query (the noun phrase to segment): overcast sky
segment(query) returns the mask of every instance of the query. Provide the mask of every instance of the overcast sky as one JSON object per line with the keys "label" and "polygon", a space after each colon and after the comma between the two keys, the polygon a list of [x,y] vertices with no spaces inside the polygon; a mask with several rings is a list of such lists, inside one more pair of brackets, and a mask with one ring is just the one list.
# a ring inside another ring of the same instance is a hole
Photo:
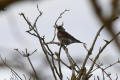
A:
{"label": "overcast sky", "polygon": [[[24,31],[26,31],[28,26],[25,21],[20,15],[19,17],[19,13],[23,12],[28,19],[29,19],[32,23],[38,14],[39,14],[36,7],[38,3],[39,6],[39,8],[43,13],[43,14],[38,21],[37,25],[38,25],[39,32],[41,36],[45,36],[46,41],[50,41],[52,39],[54,30],[53,26],[55,21],[61,12],[67,9],[71,11],[65,13],[59,23],[60,25],[63,21],[64,23],[64,28],[77,39],[87,43],[88,49],[91,44],[96,33],[102,24],[101,25],[94,13],[90,4],[89,0],[46,0],[41,2],[27,3],[20,3],[9,7],[7,11],[3,12],[0,13],[0,48],[2,49],[6,49],[13,50],[14,48],[18,48],[22,49],[26,48],[34,50],[34,49],[39,48],[39,42],[31,36]],[[79,56],[84,56],[86,55],[85,51],[86,52],[81,44],[73,44],[69,46],[69,51],[72,56],[75,56],[79,54]],[[114,62],[118,57],[118,50],[117,52],[113,43],[103,52],[107,55],[102,56],[105,57],[107,56],[109,58]],[[97,52],[97,51],[105,42],[102,40],[105,39],[109,40],[110,38],[106,31],[104,30],[103,30],[98,41],[96,45],[96,50],[93,52]],[[109,10],[108,0],[104,0],[106,1],[100,3],[105,4],[107,4],[103,6],[107,8],[103,9],[107,12],[109,12],[110,8]],[[116,27],[118,27],[120,24],[118,19],[116,23],[117,24]],[[118,32],[120,29],[120,28],[116,28]],[[104,61],[104,59],[100,58],[101,59]],[[108,15],[110,14],[104,13]],[[53,49],[57,49],[55,48],[53,47]],[[57,38],[56,41],[58,41]],[[1,75],[1,70],[0,73]]]}

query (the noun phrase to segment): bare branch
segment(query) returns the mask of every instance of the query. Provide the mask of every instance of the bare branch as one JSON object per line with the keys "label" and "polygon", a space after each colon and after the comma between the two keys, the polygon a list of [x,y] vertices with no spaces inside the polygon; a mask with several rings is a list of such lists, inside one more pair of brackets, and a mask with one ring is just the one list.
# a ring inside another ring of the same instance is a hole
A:
{"label": "bare branch", "polygon": [[58,59],[59,71],[60,75],[60,79],[62,80],[63,77],[61,69],[60,57],[61,55],[62,44],[61,43],[59,50]]}
{"label": "bare branch", "polygon": [[99,57],[100,55],[107,46],[120,34],[120,32],[118,33],[107,43],[103,46],[93,61],[93,63],[90,68],[87,74],[88,75],[89,75],[95,64],[95,63]]}
{"label": "bare branch", "polygon": [[60,14],[56,21],[55,22],[54,26],[55,30],[54,29],[54,34],[53,38],[51,42],[53,42],[55,40],[56,34],[56,29],[57,23],[60,18],[62,18],[62,15],[66,13],[65,12],[69,11],[70,10],[65,10],[61,13]]}
{"label": "bare branch", "polygon": [[28,62],[29,62],[32,69],[34,73],[36,79],[40,79],[39,78],[33,65],[29,56],[33,55],[37,50],[37,49],[30,54],[29,52],[28,54],[27,48],[25,52],[23,50],[22,52],[24,53],[22,53],[17,49],[15,49],[18,53],[24,57],[27,57]]}
{"label": "bare branch", "polygon": [[6,59],[5,62],[1,56],[0,55],[1,60],[5,66],[9,68],[20,80],[23,80],[16,71],[9,66],[6,62]]}
{"label": "bare branch", "polygon": [[35,27],[37,22],[39,18],[42,14],[43,13],[39,10],[38,3],[37,5],[37,9],[39,13],[39,14],[35,20],[34,24],[32,25]]}
{"label": "bare branch", "polygon": [[[112,8],[110,14],[112,14],[108,17],[104,16],[105,15],[101,13],[104,13],[101,11],[103,11],[101,7],[99,5],[97,0],[91,0],[91,3],[95,12],[98,17],[101,23],[102,21],[102,24],[105,24],[105,26],[110,35],[113,37],[115,36],[115,32],[116,33],[112,23],[112,19],[115,17],[120,16],[118,15],[119,11],[119,0],[114,0],[110,1],[112,2],[111,6]],[[120,47],[119,39],[115,39],[115,42],[117,46],[119,49],[118,49],[119,51]]]}
{"label": "bare branch", "polygon": [[119,63],[120,63],[120,60],[118,59],[119,60],[115,62],[104,68],[104,70],[105,70]]}

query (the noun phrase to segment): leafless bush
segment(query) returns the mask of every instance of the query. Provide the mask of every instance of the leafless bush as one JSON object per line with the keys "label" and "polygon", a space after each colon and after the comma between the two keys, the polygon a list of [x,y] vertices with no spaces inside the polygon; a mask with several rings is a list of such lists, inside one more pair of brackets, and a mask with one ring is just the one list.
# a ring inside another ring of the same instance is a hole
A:
{"label": "leafless bush", "polygon": [[[115,10],[115,11],[113,10],[113,13],[110,18],[106,19],[104,19],[104,18],[100,12],[101,11],[99,7],[97,5],[95,0],[92,0],[93,5],[95,8],[97,14],[103,24],[100,28],[96,34],[94,39],[92,43],[91,42],[91,46],[88,50],[87,45],[88,44],[83,44],[84,49],[87,51],[87,54],[85,58],[81,67],[79,66],[78,65],[69,53],[68,48],[64,46],[63,45],[62,47],[60,42],[56,42],[54,41],[56,36],[56,29],[57,23],[60,18],[62,18],[62,15],[66,12],[70,10],[66,10],[62,12],[56,20],[54,26],[55,30],[54,32],[54,36],[51,40],[50,42],[46,42],[45,39],[45,37],[40,35],[36,24],[38,20],[42,15],[43,14],[39,9],[37,5],[37,9],[39,13],[39,14],[36,18],[33,24],[27,19],[24,13],[20,13],[20,16],[22,16],[28,25],[29,26],[27,31],[26,32],[32,36],[33,36],[38,39],[39,42],[45,56],[50,68],[53,75],[53,79],[56,80],[61,80],[65,79],[62,77],[64,76],[62,71],[62,67],[60,66],[64,65],[67,68],[72,71],[71,77],[68,78],[68,80],[88,80],[93,77],[95,76],[94,80],[100,80],[101,78],[101,76],[103,80],[107,79],[112,80],[111,74],[110,74],[105,70],[115,65],[116,64],[120,63],[120,61],[119,59],[113,63],[112,63],[106,67],[103,66],[104,64],[97,63],[97,61],[101,55],[102,53],[105,49],[113,40],[118,40],[116,39],[120,33],[119,31],[117,34],[112,35],[113,38],[110,40],[104,40],[106,43],[101,47],[100,48],[96,56],[91,58],[90,56],[92,55],[94,48],[95,50],[95,45],[99,36],[101,32],[105,27],[113,34],[111,27],[112,27],[112,23],[117,19],[118,19],[118,15],[116,13],[117,8],[116,3],[117,5],[116,1],[113,0],[113,7]],[[4,65],[8,67],[17,78],[18,80],[32,80],[30,79],[37,80],[41,80],[39,76],[39,75],[34,67],[30,58],[37,50],[33,51],[34,52],[29,53],[27,49],[26,49],[25,53],[24,51],[20,51],[19,49],[15,49],[21,56],[26,57],[33,71],[33,75],[29,76],[29,79],[27,79],[25,75],[24,74],[24,79],[20,77],[18,73],[6,63],[6,60],[3,60],[2,56],[1,59]],[[62,60],[61,53],[61,49],[63,49],[66,54],[67,58],[69,62],[69,64]],[[50,44],[57,45],[59,47],[59,51],[58,52],[54,52],[50,49],[49,45],[52,45]],[[93,75],[93,71],[94,72],[99,69],[100,69],[102,73],[102,76],[100,75]],[[92,63],[89,67],[90,68],[85,67],[89,59]],[[118,80],[118,76],[116,76],[116,80]]]}

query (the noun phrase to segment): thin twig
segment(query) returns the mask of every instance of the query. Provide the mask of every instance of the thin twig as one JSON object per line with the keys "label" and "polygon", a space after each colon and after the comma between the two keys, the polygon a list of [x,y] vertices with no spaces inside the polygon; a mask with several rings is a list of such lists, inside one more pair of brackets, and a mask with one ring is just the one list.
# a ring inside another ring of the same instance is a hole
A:
{"label": "thin twig", "polygon": [[104,68],[104,70],[108,69],[108,68],[112,67],[112,66],[117,64],[120,63],[120,62],[119,58],[118,61],[115,62]]}
{"label": "thin twig", "polygon": [[51,41],[46,43],[47,44],[55,44],[59,46],[60,46],[60,43],[59,42],[55,42]]}
{"label": "thin twig", "polygon": [[[92,52],[97,39],[100,33],[104,27],[104,25],[102,26],[101,27],[98,31],[94,39],[90,49],[88,52],[88,54],[87,54],[83,63],[82,68],[84,68],[90,55]],[[85,48],[86,48],[86,47],[85,46]]]}
{"label": "thin twig", "polygon": [[56,29],[57,23],[60,18],[62,18],[62,15],[66,13],[65,12],[69,11],[70,10],[65,10],[61,13],[60,14],[56,21],[55,22],[54,26],[55,30],[54,31],[54,35],[52,41],[52,43],[55,39],[56,35]]}
{"label": "thin twig", "polygon": [[64,45],[63,48],[67,56],[69,62],[71,66],[72,71],[72,75],[75,75],[75,65],[74,65],[70,55],[69,54],[68,50]]}
{"label": "thin twig", "polygon": [[62,80],[63,77],[61,69],[61,65],[60,61],[61,57],[60,59],[61,54],[62,44],[61,44],[59,49],[58,58],[58,64],[59,68],[60,78]]}
{"label": "thin twig", "polygon": [[42,14],[42,13],[39,9],[38,5],[37,4],[37,9],[39,13],[39,14],[35,20],[34,24],[33,25],[35,28],[36,26],[36,24],[39,18]]}
{"label": "thin twig", "polygon": [[[102,26],[101,27],[96,34],[96,35],[91,46],[89,50],[87,48],[85,44],[84,47],[88,52],[83,63],[82,68],[83,69],[84,69],[86,64],[88,60],[90,55],[91,55],[93,50],[98,37],[101,32],[105,26],[105,24]],[[117,17],[115,17],[111,20],[114,21],[119,18]],[[81,74],[80,77],[82,76]]]}
{"label": "thin twig", "polygon": [[[110,75],[101,67],[102,66],[96,63],[95,64],[97,68],[90,72],[92,73],[96,70],[100,68],[102,71],[103,72],[104,72],[109,79],[112,80],[110,76]],[[93,62],[94,62],[90,57],[89,59]]]}
{"label": "thin twig", "polygon": [[16,71],[9,66],[6,62],[6,59],[5,62],[1,56],[0,55],[1,60],[5,66],[9,68],[20,80],[23,80]]}
{"label": "thin twig", "polygon": [[[39,79],[37,73],[36,73],[35,69],[32,63],[29,56],[33,55],[37,51],[37,49],[33,51],[31,54],[28,53],[27,48],[25,52],[23,50],[22,53],[18,49],[15,49],[19,54],[22,55],[23,57],[27,57],[29,63],[30,63],[30,65],[33,71],[36,79]],[[22,54],[23,53],[23,54]]]}
{"label": "thin twig", "polygon": [[[110,1],[112,2],[111,6],[111,10],[110,15],[109,17],[104,16],[102,8],[100,7],[98,1],[96,0],[91,0],[91,3],[96,14],[99,19],[102,23],[103,25],[104,23],[107,30],[112,37],[114,37],[116,33],[114,29],[113,22],[112,24],[112,19],[117,16],[119,16],[118,12],[119,14],[119,0],[114,0]],[[115,39],[115,42],[118,48],[119,51],[120,47],[119,39],[117,39],[119,38]]]}
{"label": "thin twig", "polygon": [[94,60],[93,63],[90,68],[87,74],[88,75],[89,75],[95,64],[95,63],[99,57],[100,55],[107,46],[120,34],[120,32],[118,33],[108,42],[102,47],[97,55]]}
{"label": "thin twig", "polygon": [[29,57],[29,55],[27,58],[31,66],[33,71],[36,78],[36,80],[39,79],[35,69]]}

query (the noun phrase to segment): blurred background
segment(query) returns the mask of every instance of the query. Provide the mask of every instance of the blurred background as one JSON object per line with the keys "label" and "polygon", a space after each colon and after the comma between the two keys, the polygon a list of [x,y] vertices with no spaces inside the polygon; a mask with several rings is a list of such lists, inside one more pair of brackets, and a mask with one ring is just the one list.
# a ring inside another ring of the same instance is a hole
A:
{"label": "blurred background", "polygon": [[[54,27],[53,27],[56,20],[60,13],[66,9],[70,10],[70,11],[64,14],[62,18],[59,22],[60,25],[63,21],[64,23],[64,28],[71,34],[76,38],[81,41],[86,42],[88,48],[90,47],[93,40],[98,30],[102,25],[98,18],[97,18],[89,0],[42,0],[34,1],[36,0],[30,1],[28,0],[24,1],[20,1],[16,2],[18,0],[15,0],[15,2],[6,6],[1,6],[3,5],[1,1],[0,2],[1,11],[0,12],[0,55],[4,58],[6,58],[8,64],[18,72],[22,78],[24,73],[26,75],[32,73],[31,67],[29,67],[27,60],[16,52],[14,49],[17,48],[24,51],[26,47],[30,53],[36,49],[38,49],[37,53],[33,55],[30,57],[37,72],[40,76],[41,80],[52,80],[52,72],[51,72],[44,55],[37,39],[24,31],[28,30],[28,26],[23,18],[18,14],[22,12],[26,15],[25,16],[30,20],[31,24],[39,14],[37,10],[37,4],[39,5],[39,9],[43,12],[43,14],[38,21],[37,25],[40,35],[43,36],[45,35],[45,38],[46,42],[52,40],[54,32]],[[115,45],[114,46],[114,42],[112,42],[104,51],[100,58],[99,58],[98,62],[103,63],[105,67],[106,66],[116,61],[120,58],[119,52]],[[81,65],[87,53],[82,44],[73,44],[69,46],[68,47],[70,54],[76,62],[80,65]],[[111,38],[105,28],[101,33],[98,40],[97,41],[93,55],[90,57],[94,57],[97,53],[100,47],[104,45],[105,44],[104,40],[110,40]],[[0,63],[1,64],[0,69],[0,80],[10,80],[10,79],[12,75],[10,70],[3,66],[2,67],[2,63]],[[104,13],[105,16],[109,16],[110,10],[111,12],[110,0],[99,0],[100,5],[103,9]],[[108,72],[112,73],[113,78],[116,78],[116,73],[120,78],[120,72],[119,74],[120,68],[120,64],[119,64],[107,70],[109,71]],[[70,71],[67,70],[65,66],[62,66],[64,75],[65,75],[64,80],[67,80],[67,77],[70,77]],[[120,26],[120,19],[117,19],[114,24],[115,29],[116,33],[120,31],[119,24]],[[51,45],[50,47],[54,52],[58,52],[59,47],[55,46],[56,45]],[[67,61],[66,56],[62,50],[62,59]],[[98,71],[96,71],[95,74],[102,74]],[[88,62],[87,66],[90,66],[88,65],[92,62]],[[58,41],[56,37],[55,41]],[[1,0],[4,1],[6,0]]]}

